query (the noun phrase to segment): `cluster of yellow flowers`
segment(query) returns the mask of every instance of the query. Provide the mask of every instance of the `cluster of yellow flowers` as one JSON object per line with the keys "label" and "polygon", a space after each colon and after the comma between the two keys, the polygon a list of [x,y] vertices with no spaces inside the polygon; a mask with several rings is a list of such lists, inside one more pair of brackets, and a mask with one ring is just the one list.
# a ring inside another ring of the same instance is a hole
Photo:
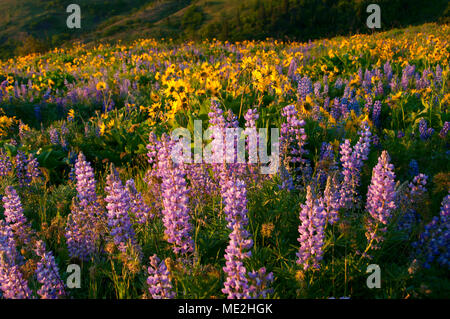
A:
{"label": "cluster of yellow flowers", "polygon": [[[118,94],[121,81],[125,79],[136,85],[129,94],[142,96],[141,90],[147,90],[150,98],[144,102],[138,102],[138,108],[155,121],[171,121],[178,112],[192,112],[192,106],[204,97],[244,99],[251,95],[253,103],[262,103],[264,96],[271,95],[273,105],[296,102],[297,86],[287,72],[318,80],[326,75],[330,83],[339,77],[350,79],[349,84],[356,92],[357,98],[368,99],[361,87],[363,81],[358,74],[359,69],[381,68],[387,61],[397,70],[404,68],[407,64],[441,65],[447,73],[450,54],[448,49],[450,29],[448,25],[439,26],[430,24],[418,29],[412,28],[404,30],[400,37],[392,33],[378,33],[371,35],[359,35],[314,41],[309,43],[287,42],[273,40],[230,43],[216,40],[197,43],[189,42],[177,45],[169,41],[158,41],[151,39],[141,39],[127,46],[121,43],[114,46],[101,44],[91,49],[79,43],[70,49],[58,48],[43,55],[30,55],[0,62],[0,78],[6,78],[6,82],[0,89],[0,96],[13,96],[18,85],[25,84],[32,92],[31,96],[42,95],[49,89],[64,94],[65,82],[56,80],[55,75],[65,75],[64,79],[70,77],[74,87],[83,88],[92,82],[99,93]],[[323,101],[315,101],[311,95],[298,108],[305,113],[311,113],[310,105],[316,104],[323,105]],[[409,92],[429,99],[431,88]],[[405,92],[398,91],[389,98],[393,102],[400,101]],[[75,115],[72,108],[67,118],[73,119]],[[372,80],[374,86],[380,80],[375,75]],[[102,124],[100,132],[107,130],[108,124]],[[329,115],[325,109],[320,108],[324,115]],[[442,100],[449,102],[448,94]],[[334,118],[327,116],[332,124]],[[358,119],[350,117],[352,123]]]}

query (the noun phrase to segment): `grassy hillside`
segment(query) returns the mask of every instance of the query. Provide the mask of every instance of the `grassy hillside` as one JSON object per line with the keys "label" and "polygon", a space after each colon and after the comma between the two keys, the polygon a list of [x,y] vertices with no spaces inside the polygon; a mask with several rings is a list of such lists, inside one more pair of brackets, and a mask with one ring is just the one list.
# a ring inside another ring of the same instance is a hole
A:
{"label": "grassy hillside", "polygon": [[338,0],[250,0],[246,1],[234,0],[114,0],[110,1],[96,0],[81,0],[77,2],[81,7],[82,19],[82,28],[70,30],[65,26],[68,14],[64,11],[71,0],[25,0],[18,2],[14,0],[1,0],[0,5],[0,58],[46,50],[76,40],[87,42],[99,40],[132,40],[143,37],[196,39],[201,38],[215,38],[226,40],[263,39],[267,37],[286,38],[305,41],[326,36],[344,35],[371,31],[365,27],[367,5],[372,2],[379,3],[382,9],[382,25],[384,30],[392,28],[434,21],[448,21],[449,10],[450,6],[446,0]]}

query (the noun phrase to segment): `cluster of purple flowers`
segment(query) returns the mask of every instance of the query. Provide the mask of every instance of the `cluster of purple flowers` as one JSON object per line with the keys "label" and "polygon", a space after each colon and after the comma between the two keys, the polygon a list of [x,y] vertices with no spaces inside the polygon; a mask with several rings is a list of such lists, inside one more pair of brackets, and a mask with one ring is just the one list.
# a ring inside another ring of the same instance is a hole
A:
{"label": "cluster of purple flowers", "polygon": [[0,149],[0,177],[9,175],[10,172],[12,172],[13,167],[9,157],[6,155],[3,149]]}
{"label": "cluster of purple flowers", "polygon": [[245,228],[248,223],[247,212],[247,192],[245,183],[239,179],[234,182],[230,180],[225,187],[226,191],[222,195],[225,205],[224,210],[227,222],[227,227],[232,230],[229,236],[230,241],[225,251],[226,266],[223,269],[227,276],[222,292],[227,295],[229,299],[233,299],[250,298],[250,289],[246,275],[246,270],[243,261],[251,256],[251,249],[253,245],[253,241],[249,238],[250,234]]}
{"label": "cluster of purple flowers", "polygon": [[19,196],[14,188],[10,186],[5,188],[5,195],[2,199],[4,203],[4,212],[5,220],[11,228],[13,232],[18,243],[26,245],[30,243],[32,231],[30,226],[24,214],[24,211]]}
{"label": "cluster of purple flowers", "polygon": [[268,294],[273,293],[273,288],[271,288],[271,284],[274,280],[273,273],[266,274],[266,268],[262,267],[257,271],[253,271],[248,273],[248,275],[250,286],[249,288],[252,298],[257,299],[262,298],[266,298]]}
{"label": "cluster of purple flowers", "polygon": [[335,223],[339,220],[340,198],[339,189],[337,180],[336,176],[328,176],[323,196],[323,203],[324,207],[327,217],[327,222],[331,224]]}
{"label": "cluster of purple flowers", "polygon": [[374,104],[373,107],[372,116],[372,120],[375,125],[375,126],[380,127],[381,122],[380,118],[382,109],[382,106],[381,101],[377,100]]}
{"label": "cluster of purple flowers", "polygon": [[412,182],[407,187],[406,191],[397,193],[397,205],[400,209],[401,214],[398,221],[397,225],[397,229],[409,233],[417,222],[419,221],[420,215],[416,211],[416,205],[422,201],[426,191],[426,187],[428,176],[424,174],[419,174],[414,177]]}
{"label": "cluster of purple flowers", "polygon": [[62,124],[60,130],[60,134],[57,129],[53,127],[48,131],[51,143],[57,145],[61,145],[65,150],[67,147],[67,142],[65,137],[70,132],[65,124]]}
{"label": "cluster of purple flowers", "polygon": [[366,237],[369,243],[368,248],[374,249],[380,249],[379,245],[384,239],[382,235],[387,229],[386,225],[389,223],[392,213],[396,208],[395,198],[396,200],[395,179],[394,166],[390,162],[390,158],[388,152],[384,150],[379,158],[377,164],[373,169],[371,183],[368,190],[366,208],[369,213],[369,216],[366,225]]}
{"label": "cluster of purple flowers", "polygon": [[298,80],[298,89],[297,89],[299,96],[302,101],[305,101],[307,95],[313,93],[312,81],[311,80],[309,77],[306,76]]}
{"label": "cluster of purple flowers", "polygon": [[130,212],[134,222],[140,224],[144,224],[155,216],[151,213],[151,209],[144,201],[141,193],[137,191],[134,180],[130,179],[131,180],[127,180],[126,185],[130,198]]}
{"label": "cluster of purple flowers", "polygon": [[18,179],[20,187],[30,186],[33,180],[37,179],[40,175],[39,164],[36,158],[30,153],[27,159],[25,153],[19,150],[14,160],[16,175]]}
{"label": "cluster of purple flowers", "polygon": [[434,216],[430,223],[426,225],[423,232],[421,233],[418,241],[413,243],[413,248],[416,248],[415,256],[422,260],[424,268],[430,268],[433,262],[435,261],[444,268],[450,269],[450,195],[448,195],[443,199],[439,216]]}
{"label": "cluster of purple flowers", "polygon": [[194,252],[194,244],[190,233],[192,229],[190,221],[189,195],[189,191],[186,180],[186,170],[180,160],[172,161],[172,151],[174,143],[167,135],[163,135],[160,142],[154,147],[149,147],[149,153],[150,161],[154,162],[151,156],[155,156],[156,160],[156,174],[161,180],[160,190],[162,199],[163,209],[163,221],[165,228],[165,234],[169,243],[173,244],[173,251],[177,254],[185,254]]}
{"label": "cluster of purple flowers", "polygon": [[0,289],[2,293],[2,297],[8,299],[27,299],[32,298],[32,292],[29,287],[27,282],[20,270],[19,262],[22,258],[17,250],[13,232],[10,226],[0,219]]}
{"label": "cluster of purple flowers", "polygon": [[415,66],[413,65],[406,65],[404,69],[402,70],[401,85],[403,89],[403,90],[407,90],[409,85],[409,83],[415,73]]}
{"label": "cluster of purple flowers", "polygon": [[450,126],[450,122],[446,121],[443,126],[443,127],[440,132],[439,134],[440,138],[445,139],[447,136]]}
{"label": "cluster of purple flowers", "polygon": [[111,166],[111,173],[108,175],[105,190],[107,193],[105,200],[107,203],[107,223],[110,235],[115,245],[122,253],[126,254],[129,249],[133,249],[137,252],[141,252],[141,249],[136,242],[134,229],[133,229],[129,213],[131,206],[131,198],[129,193],[120,180],[118,172]]}
{"label": "cluster of purple flowers", "polygon": [[428,128],[426,120],[423,118],[422,118],[419,123],[419,129],[420,137],[422,140],[426,140],[430,138],[433,134],[434,133],[434,129],[430,127],[431,128]]}
{"label": "cluster of purple flowers", "polygon": [[306,143],[307,137],[303,126],[305,126],[306,122],[298,117],[298,112],[295,107],[295,105],[289,105],[284,107],[282,111],[282,116],[286,117],[286,122],[282,124],[281,128],[280,137],[280,145],[281,151],[284,156],[289,157],[289,162],[294,163],[305,163],[306,161],[302,156],[308,152],[303,148]]}
{"label": "cluster of purple flowers", "polygon": [[98,252],[99,242],[103,234],[101,226],[104,221],[104,213],[103,209],[99,203],[96,192],[96,183],[93,169],[86,160],[84,155],[80,152],[75,167],[77,197],[73,199],[72,208],[67,221],[65,237],[66,236],[69,253],[70,257],[76,257],[82,260],[87,260]]}
{"label": "cluster of purple flowers", "polygon": [[167,268],[165,261],[160,262],[160,259],[156,255],[150,256],[150,266],[148,267],[148,271],[149,275],[147,281],[149,292],[153,299],[173,299],[176,295],[174,291],[169,277],[170,274]]}
{"label": "cluster of purple flowers", "polygon": [[297,260],[297,264],[303,265],[304,270],[308,270],[311,267],[315,269],[320,269],[320,262],[323,257],[323,248],[325,236],[324,229],[327,219],[327,214],[324,209],[323,200],[314,198],[310,186],[307,187],[306,203],[301,205],[301,209],[299,217],[301,223],[298,229],[300,235],[298,239],[300,246],[299,250],[296,254],[298,258]]}
{"label": "cluster of purple flowers", "polygon": [[342,174],[343,178],[341,185],[340,207],[350,208],[354,207],[354,205],[359,203],[357,189],[360,183],[360,175],[363,165],[363,161],[367,160],[370,151],[371,133],[368,124],[364,121],[361,125],[361,131],[359,132],[360,138],[352,150],[349,140],[345,140],[341,147],[341,161],[343,168]]}
{"label": "cluster of purple flowers", "polygon": [[[306,144],[307,136],[303,127],[306,125],[305,121],[299,118],[295,105],[288,105],[282,109],[282,116],[286,117],[286,122],[282,124],[280,134],[280,139],[279,143],[282,162],[284,163],[286,170],[290,173],[296,172],[298,179],[302,179],[305,181],[309,179],[311,172],[309,161],[304,157],[308,152],[304,147]],[[299,167],[294,165],[299,164]],[[291,165],[295,167],[292,169]]]}
{"label": "cluster of purple flowers", "polygon": [[[223,187],[225,179],[229,176],[233,176],[243,178],[246,171],[246,165],[238,162],[238,149],[237,145],[239,136],[233,135],[233,144],[229,146],[229,141],[226,140],[226,129],[235,129],[235,131],[239,132],[238,127],[239,123],[236,117],[230,109],[225,113],[219,106],[219,102],[215,100],[211,100],[211,112],[208,113],[210,126],[209,128],[212,132],[211,137],[211,155],[205,154],[205,161],[208,163],[213,163],[212,168],[214,175],[214,180],[219,183],[219,187]],[[250,121],[256,121],[256,112],[252,112]]]}
{"label": "cluster of purple flowers", "polygon": [[337,169],[337,164],[334,158],[334,151],[332,145],[326,142],[323,142],[321,148],[320,157],[316,165],[316,179],[321,188],[324,186],[327,180],[327,176]]}
{"label": "cluster of purple flowers", "polygon": [[50,142],[53,144],[59,144],[59,134],[56,128],[51,128],[49,131]]}
{"label": "cluster of purple flowers", "polygon": [[66,295],[65,290],[64,284],[61,279],[59,274],[59,270],[54,257],[51,252],[47,252],[45,248],[45,244],[41,241],[37,241],[35,251],[36,255],[41,258],[37,263],[36,274],[37,280],[42,286],[37,292],[41,297],[43,299],[57,299],[62,296]]}

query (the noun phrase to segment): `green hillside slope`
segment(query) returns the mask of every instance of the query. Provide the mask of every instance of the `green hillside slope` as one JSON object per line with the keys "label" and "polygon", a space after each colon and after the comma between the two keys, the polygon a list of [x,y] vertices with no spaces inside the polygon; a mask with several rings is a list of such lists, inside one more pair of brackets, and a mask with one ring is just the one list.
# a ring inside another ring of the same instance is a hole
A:
{"label": "green hillside slope", "polygon": [[0,58],[37,51],[41,51],[76,40],[87,42],[101,40],[131,40],[142,37],[164,37],[188,39],[215,38],[232,40],[259,39],[270,37],[303,40],[362,32],[372,32],[364,25],[367,18],[366,8],[369,3],[379,3],[382,9],[382,29],[387,29],[436,21],[448,21],[450,6],[446,0],[260,0],[112,0],[78,0],[82,14],[82,29],[70,29],[66,28],[66,8],[73,0],[20,0],[0,0]]}

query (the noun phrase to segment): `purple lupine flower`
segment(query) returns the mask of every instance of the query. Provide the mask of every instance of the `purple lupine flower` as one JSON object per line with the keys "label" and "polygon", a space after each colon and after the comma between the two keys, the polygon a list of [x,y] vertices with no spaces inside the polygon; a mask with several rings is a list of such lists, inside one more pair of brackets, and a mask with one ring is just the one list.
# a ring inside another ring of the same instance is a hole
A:
{"label": "purple lupine flower", "polygon": [[270,286],[273,281],[274,277],[272,272],[266,275],[266,268],[262,267],[257,271],[248,272],[248,276],[250,285],[250,293],[253,299],[266,298],[268,294],[273,292],[273,290]]}
{"label": "purple lupine flower", "polygon": [[254,109],[248,109],[248,110],[244,116],[244,118],[246,121],[246,122],[245,126],[249,128],[255,128],[256,126],[256,121],[258,120],[259,116],[258,112],[256,108],[252,108]]}
{"label": "purple lupine flower", "polygon": [[150,257],[150,265],[148,269],[149,276],[147,280],[148,288],[150,294],[153,299],[172,299],[176,297],[176,295],[173,289],[169,276],[170,274],[167,268],[165,261],[160,262],[160,260],[156,254]]}
{"label": "purple lupine flower", "polygon": [[334,159],[334,151],[332,145],[326,142],[323,142],[321,147],[320,156],[319,160],[316,165],[316,177],[318,184],[322,187],[324,186],[327,180],[327,176],[333,171],[337,169],[336,161]]}
{"label": "purple lupine flower", "polygon": [[296,70],[297,70],[297,63],[296,58],[292,58],[290,63],[289,66],[287,76],[292,79],[294,78]]}
{"label": "purple lupine flower", "polygon": [[281,114],[286,118],[286,122],[282,124],[280,135],[280,145],[282,160],[285,164],[287,170],[290,171],[290,164],[294,164],[298,163],[301,165],[297,169],[301,174],[304,179],[308,179],[309,176],[307,176],[309,164],[308,160],[303,157],[309,152],[303,148],[306,144],[307,137],[304,129],[305,121],[299,118],[295,105],[289,105],[284,107]]}
{"label": "purple lupine flower", "polygon": [[0,177],[9,175],[10,172],[12,172],[13,167],[9,157],[6,154],[3,150],[4,149],[0,149]]}
{"label": "purple lupine flower", "polygon": [[297,90],[300,98],[303,102],[305,100],[307,95],[313,93],[313,91],[312,82],[310,78],[305,76],[298,81],[298,88]]}
{"label": "purple lupine flower", "polygon": [[16,243],[14,239],[13,230],[2,220],[0,220],[0,289],[2,293],[2,297],[8,299],[28,299],[32,298],[32,292],[29,287],[27,281],[21,272],[17,260],[20,258],[16,248]]}
{"label": "purple lupine flower", "polygon": [[19,150],[16,155],[14,161],[16,173],[17,179],[18,177],[19,185],[22,187],[27,186],[30,181],[27,180],[26,175],[26,169],[27,159],[25,153]]}
{"label": "purple lupine flower", "polygon": [[93,170],[81,152],[75,164],[75,171],[77,182],[76,186],[77,192],[77,197],[73,199],[72,208],[68,218],[65,235],[70,257],[76,257],[82,260],[87,260],[98,252],[98,245],[103,233],[101,226],[104,222],[105,217],[104,212],[98,200],[95,188],[96,184]]}
{"label": "purple lupine flower", "polygon": [[248,110],[244,116],[245,121],[246,120],[244,133],[246,136],[246,144],[245,146],[248,153],[248,164],[246,165],[248,170],[248,174],[249,175],[245,176],[247,181],[249,182],[251,181],[256,183],[265,177],[258,173],[258,150],[260,147],[260,137],[257,132],[256,123],[259,117],[257,109],[253,108]]}
{"label": "purple lupine flower", "polygon": [[111,166],[111,173],[108,175],[105,190],[107,193],[105,200],[107,203],[107,222],[110,234],[115,245],[123,253],[127,253],[127,248],[130,248],[129,245],[139,253],[141,250],[136,241],[135,237],[135,233],[130,220],[129,212],[131,205],[131,199],[129,193],[122,183],[118,175],[118,172]]}
{"label": "purple lupine flower", "polygon": [[446,121],[443,126],[443,127],[440,132],[439,134],[440,138],[445,139],[448,133],[450,126],[450,122]]}
{"label": "purple lupine flower", "polygon": [[340,109],[340,113],[342,118],[345,119],[348,117],[349,113],[348,102],[348,98],[346,97],[342,97],[340,103],[339,107]]}
{"label": "purple lupine flower", "polygon": [[321,84],[320,81],[318,81],[314,83],[314,95],[317,97],[321,96],[320,95]]}
{"label": "purple lupine flower", "polygon": [[382,107],[381,101],[377,100],[377,102],[376,100],[373,107],[372,118],[372,119],[374,123],[377,127],[380,127],[380,122],[381,124],[380,118]]}
{"label": "purple lupine flower", "polygon": [[337,89],[341,89],[344,83],[343,82],[342,78],[338,77],[335,82],[334,88],[335,87]]}
{"label": "purple lupine flower", "polygon": [[243,263],[244,259],[248,258],[252,255],[250,250],[253,245],[253,242],[248,231],[244,228],[248,225],[247,208],[247,192],[245,183],[239,179],[235,181],[229,179],[226,186],[222,190],[222,196],[225,204],[224,211],[226,218],[228,228],[232,230],[229,236],[230,241],[225,251],[226,266],[223,269],[227,276],[222,292],[230,299],[251,298],[250,289],[246,275],[247,271]]}
{"label": "purple lupine flower", "polygon": [[418,241],[413,243],[413,248],[416,248],[415,255],[422,261],[424,268],[430,268],[432,263],[436,261],[440,265],[446,269],[450,269],[450,200],[450,195],[448,195],[443,199],[439,216],[434,216],[430,223],[425,226],[424,230],[420,235]]}
{"label": "purple lupine flower", "polygon": [[53,144],[59,144],[59,134],[56,128],[52,128],[49,130],[50,142]]}
{"label": "purple lupine flower", "polygon": [[127,180],[126,184],[130,197],[130,212],[132,216],[136,223],[141,224],[145,224],[149,220],[153,218],[153,215],[150,208],[144,201],[141,193],[137,191],[133,178],[129,180]]}
{"label": "purple lupine flower", "polygon": [[431,128],[428,128],[426,120],[423,118],[422,118],[419,123],[419,129],[420,137],[422,140],[426,140],[430,138],[434,132],[434,129],[430,127]]}
{"label": "purple lupine flower", "polygon": [[384,65],[383,67],[384,73],[386,77],[387,82],[390,82],[391,80],[393,75],[392,68],[389,61],[387,61]]}
{"label": "purple lupine flower", "polygon": [[375,249],[380,249],[379,244],[383,241],[383,237],[380,233],[385,233],[387,229],[386,225],[390,222],[392,212],[396,208],[395,197],[396,199],[394,166],[390,162],[390,158],[388,152],[384,150],[379,158],[377,164],[373,169],[371,183],[368,190],[366,208],[369,213],[369,217],[366,226],[366,237],[368,240],[369,244],[368,248]]}
{"label": "purple lupine flower", "polygon": [[333,101],[333,105],[332,103],[330,114],[334,119],[336,121],[338,121],[341,115],[340,103],[339,98],[334,98]]}
{"label": "purple lupine flower", "polygon": [[408,87],[410,79],[411,79],[415,72],[415,67],[414,65],[410,66],[411,65],[406,65],[402,72],[401,84],[403,89],[404,90],[406,91]]}
{"label": "purple lupine flower", "polygon": [[5,220],[11,228],[15,236],[21,244],[26,244],[30,243],[31,239],[32,230],[30,225],[27,220],[23,212],[24,212],[19,196],[14,188],[10,186],[5,188],[5,195],[2,199],[4,203],[4,212]]}
{"label": "purple lupine flower", "polygon": [[354,155],[356,159],[357,169],[361,169],[363,165],[363,161],[367,160],[370,152],[370,144],[371,140],[370,138],[372,134],[371,135],[370,128],[367,123],[368,122],[364,121],[361,124],[361,129],[359,132],[360,137],[354,148],[353,157]]}
{"label": "purple lupine flower", "polygon": [[339,219],[339,214],[340,204],[339,189],[337,180],[335,176],[328,176],[326,183],[326,185],[323,196],[323,202],[325,211],[327,216],[327,221],[331,224],[335,224]]}
{"label": "purple lupine flower", "polygon": [[426,186],[428,178],[428,176],[424,174],[418,174],[418,175],[414,177],[413,181],[408,185],[409,189],[409,192],[411,200],[414,200],[414,198],[422,197],[427,190],[425,186]]}
{"label": "purple lupine flower", "polygon": [[353,205],[359,203],[357,188],[359,187],[361,170],[364,164],[363,161],[367,160],[370,152],[370,142],[371,132],[367,122],[363,121],[361,124],[361,129],[359,133],[360,137],[352,150],[349,140],[345,140],[344,144],[341,147],[341,161],[343,168],[342,174],[344,176],[341,187],[340,207],[351,208],[355,206]]}
{"label": "purple lupine flower", "polygon": [[372,111],[373,104],[373,100],[372,96],[368,95],[370,96],[367,96],[367,98],[364,109],[365,113],[370,113],[371,109]]}
{"label": "purple lupine flower", "polygon": [[278,185],[278,187],[281,191],[283,189],[286,190],[291,191],[295,190],[294,180],[293,179],[290,173],[288,172],[283,163],[281,163],[280,166],[280,170],[279,174],[281,182],[282,183]]}
{"label": "purple lupine flower", "polygon": [[416,211],[416,205],[422,201],[424,196],[426,192],[426,187],[428,176],[424,174],[418,174],[408,186],[408,188],[403,193],[399,192],[397,194],[397,205],[402,213],[399,218],[397,225],[397,229],[403,231],[410,232],[415,224],[420,220],[420,216]]}
{"label": "purple lupine flower", "polygon": [[399,130],[397,134],[397,138],[401,139],[402,138],[405,136],[404,132],[401,130]]}
{"label": "purple lupine flower", "polygon": [[186,254],[194,251],[194,244],[190,233],[192,229],[189,213],[190,212],[189,203],[189,191],[185,178],[186,174],[182,162],[178,160],[172,162],[172,149],[174,144],[165,133],[161,139],[162,146],[159,148],[157,156],[157,165],[158,173],[162,180],[161,185],[161,191],[163,207],[163,221],[165,228],[165,234],[169,243],[173,244],[173,251],[177,254]]}
{"label": "purple lupine flower", "polygon": [[32,154],[29,154],[27,161],[26,168],[26,180],[30,182],[28,182],[28,186],[30,185],[31,181],[32,181],[40,177],[39,163],[38,162],[36,158],[34,158]]}
{"label": "purple lupine flower", "polygon": [[353,183],[355,171],[356,164],[355,163],[355,159],[352,155],[353,150],[350,144],[350,140],[346,139],[342,145],[341,143],[341,151],[340,149],[341,158],[340,158],[343,168],[342,174],[343,176],[343,180],[341,186],[340,206],[345,207],[349,205],[348,203],[351,202],[354,197],[353,190]]}
{"label": "purple lupine flower", "polygon": [[323,257],[323,249],[325,235],[324,234],[324,228],[327,216],[323,206],[322,200],[314,198],[310,186],[307,187],[306,203],[301,205],[301,209],[299,217],[301,223],[298,228],[299,234],[298,242],[301,244],[299,250],[296,254],[297,258],[297,264],[303,265],[303,269],[307,270],[311,267],[315,269],[320,269],[320,262]]}
{"label": "purple lupine flower", "polygon": [[330,99],[327,95],[324,100],[324,104],[323,107],[326,111],[327,110],[329,109]]}
{"label": "purple lupine flower", "polygon": [[61,279],[59,274],[59,270],[52,252],[46,252],[45,244],[41,241],[37,241],[35,251],[36,255],[41,258],[37,263],[36,274],[37,280],[42,286],[37,292],[41,297],[43,299],[57,299],[65,295],[65,291],[64,284]]}
{"label": "purple lupine flower", "polygon": [[383,84],[382,81],[378,81],[376,89],[376,91],[375,91],[377,96],[383,96],[384,92]]}

